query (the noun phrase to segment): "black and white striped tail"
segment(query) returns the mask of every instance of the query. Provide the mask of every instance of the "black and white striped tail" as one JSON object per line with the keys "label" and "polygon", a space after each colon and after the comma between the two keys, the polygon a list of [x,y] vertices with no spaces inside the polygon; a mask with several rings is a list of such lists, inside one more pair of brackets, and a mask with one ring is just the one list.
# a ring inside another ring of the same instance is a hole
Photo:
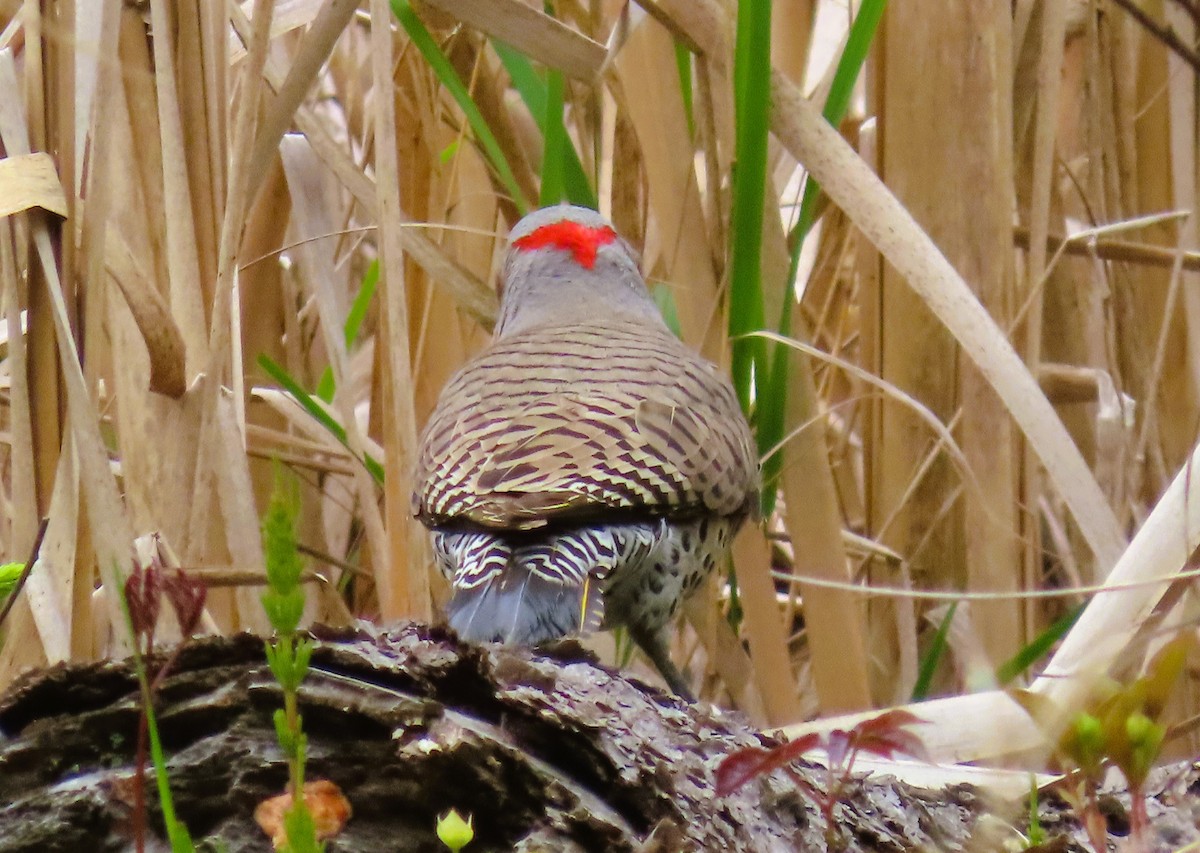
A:
{"label": "black and white striped tail", "polygon": [[462,638],[476,642],[494,641],[532,646],[569,635],[589,633],[600,628],[604,620],[603,586],[614,571],[636,568],[655,550],[664,535],[665,525],[657,522],[576,528],[532,539],[513,540],[489,531],[434,531],[434,551],[442,571],[453,580],[454,595],[446,610],[450,624]]}

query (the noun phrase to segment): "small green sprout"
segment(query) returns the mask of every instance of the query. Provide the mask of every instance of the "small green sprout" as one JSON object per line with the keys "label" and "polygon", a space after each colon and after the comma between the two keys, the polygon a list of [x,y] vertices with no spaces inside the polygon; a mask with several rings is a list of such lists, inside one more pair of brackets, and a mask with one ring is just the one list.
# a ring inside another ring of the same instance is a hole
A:
{"label": "small green sprout", "polygon": [[438,837],[445,846],[454,853],[457,853],[473,840],[474,836],[472,821],[470,815],[465,821],[456,810],[452,809],[448,813],[438,818],[436,829]]}

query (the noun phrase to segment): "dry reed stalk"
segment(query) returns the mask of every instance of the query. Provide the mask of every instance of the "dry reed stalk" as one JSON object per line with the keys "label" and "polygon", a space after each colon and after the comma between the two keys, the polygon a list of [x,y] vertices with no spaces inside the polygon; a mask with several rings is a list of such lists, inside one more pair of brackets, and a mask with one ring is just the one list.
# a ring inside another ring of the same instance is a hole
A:
{"label": "dry reed stalk", "polygon": [[[127,562],[127,544],[132,538],[100,432],[97,413],[86,387],[78,348],[72,331],[70,310],[52,245],[51,222],[45,214],[35,211],[23,215],[33,253],[29,260],[45,278],[31,280],[31,284],[43,287],[51,322],[41,333],[52,335],[62,369],[70,441],[74,442],[73,452],[58,457],[61,468],[56,479],[70,489],[76,476],[101,576],[111,585],[121,583]],[[10,97],[0,99],[0,138],[7,153],[19,155],[30,153],[31,136],[15,94],[21,90],[11,52],[3,49],[0,53],[0,84]],[[89,549],[85,549],[85,559],[68,561],[61,569],[67,584],[59,587],[57,606],[71,625],[74,600],[71,587],[91,588],[92,568]],[[115,598],[109,598],[106,609],[110,624],[118,625],[121,614]],[[117,651],[128,646],[118,635],[112,644]],[[54,644],[70,639],[57,636],[50,638]],[[62,510],[52,499],[50,508]],[[64,185],[69,195],[74,183]],[[6,682],[11,670],[0,675]],[[72,132],[69,126],[59,132]],[[82,540],[73,537],[73,545]],[[64,518],[74,516],[64,511]]]}
{"label": "dry reed stalk", "polygon": [[391,95],[394,47],[389,6],[384,0],[372,0],[371,52],[374,92],[376,199],[379,221],[380,273],[384,309],[383,335],[385,378],[384,444],[387,462],[385,486],[385,511],[389,541],[388,558],[375,567],[381,617],[390,619],[405,614],[428,618],[432,607],[429,576],[430,567],[424,533],[410,512],[411,471],[416,459],[416,421],[411,390],[413,386],[408,319],[403,273],[402,218],[400,208],[400,175],[397,151],[394,101]]}

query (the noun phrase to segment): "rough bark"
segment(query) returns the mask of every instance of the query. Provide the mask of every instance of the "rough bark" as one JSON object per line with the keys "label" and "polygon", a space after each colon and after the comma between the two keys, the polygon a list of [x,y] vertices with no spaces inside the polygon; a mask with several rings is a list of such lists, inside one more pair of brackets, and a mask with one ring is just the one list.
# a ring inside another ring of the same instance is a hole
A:
{"label": "rough bark", "polygon": [[[308,777],[336,782],[353,806],[353,817],[328,847],[329,851],[438,851],[435,818],[452,807],[473,817],[477,836],[467,851],[825,850],[823,823],[815,810],[781,773],[721,799],[713,791],[713,769],[734,748],[774,743],[737,717],[705,705],[691,706],[594,664],[579,646],[567,642],[546,653],[464,645],[437,629],[407,624],[390,631],[321,632],[300,700],[309,751]],[[0,698],[0,851],[132,851],[132,769],[138,706],[135,677],[128,661],[62,666],[27,676]],[[268,850],[270,842],[252,820],[256,804],[282,791],[286,770],[275,741],[271,715],[281,701],[258,638],[245,635],[196,641],[183,648],[156,700],[177,810],[195,838],[221,838],[229,851]],[[858,782],[837,812],[848,850],[964,850],[981,802],[970,788],[921,793],[887,779]],[[153,849],[164,849],[152,780],[147,776]]]}

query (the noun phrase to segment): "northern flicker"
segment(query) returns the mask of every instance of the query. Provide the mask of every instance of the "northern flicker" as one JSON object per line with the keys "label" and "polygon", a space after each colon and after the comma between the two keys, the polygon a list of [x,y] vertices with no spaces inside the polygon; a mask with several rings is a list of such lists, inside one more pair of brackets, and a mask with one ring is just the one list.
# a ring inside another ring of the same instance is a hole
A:
{"label": "northern flicker", "polygon": [[729,382],[716,367],[682,344],[667,328],[640,272],[635,252],[600,214],[585,208],[557,206],[530,213],[514,227],[502,276],[502,304],[492,343],[448,381],[422,435],[413,511],[431,529],[435,557],[455,590],[446,611],[451,625],[464,639],[532,645],[602,627],[625,626],[677,694],[691,699],[689,686],[669,658],[662,630],[679,606],[723,558],[738,527],[756,506],[760,473],[750,432]]}

